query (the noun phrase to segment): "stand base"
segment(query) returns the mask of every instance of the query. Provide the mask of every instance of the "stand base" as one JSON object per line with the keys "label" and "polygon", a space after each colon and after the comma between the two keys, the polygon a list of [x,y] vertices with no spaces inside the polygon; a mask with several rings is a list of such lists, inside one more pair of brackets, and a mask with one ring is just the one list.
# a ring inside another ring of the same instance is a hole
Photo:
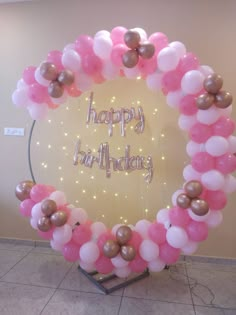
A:
{"label": "stand base", "polygon": [[[147,269],[141,274],[137,276],[135,276],[130,279],[126,280],[118,278],[117,276],[113,274],[105,276],[100,274],[96,271],[91,272],[87,272],[79,266],[78,265],[78,270],[85,276],[97,287],[103,292],[106,294],[110,294],[115,291],[128,286],[129,285],[149,276],[149,270]],[[112,280],[117,280],[118,283],[120,279],[121,280],[124,280],[123,281],[113,286],[109,287],[109,288],[102,285],[108,283]]]}

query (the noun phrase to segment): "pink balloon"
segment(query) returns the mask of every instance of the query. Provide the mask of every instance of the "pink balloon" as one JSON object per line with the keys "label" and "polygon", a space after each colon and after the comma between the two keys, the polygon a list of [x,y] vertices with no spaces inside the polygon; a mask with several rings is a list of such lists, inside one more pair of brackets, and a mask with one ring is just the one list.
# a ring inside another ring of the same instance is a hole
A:
{"label": "pink balloon", "polygon": [[159,250],[159,256],[161,260],[167,264],[172,264],[176,262],[179,258],[180,254],[180,249],[174,248],[167,243],[163,243],[165,244],[160,245]]}
{"label": "pink balloon", "polygon": [[24,82],[28,85],[32,85],[32,84],[36,83],[35,76],[34,76],[36,68],[35,66],[30,66],[26,68],[25,68],[23,72],[23,78]]}
{"label": "pink balloon", "polygon": [[111,53],[111,60],[114,65],[121,67],[123,66],[122,59],[122,57],[124,54],[128,49],[128,47],[126,45],[122,44],[118,44],[114,46],[113,47]]}
{"label": "pink balloon", "polygon": [[191,140],[192,140],[197,143],[201,143],[205,142],[211,137],[212,133],[212,132],[211,128],[207,125],[201,124],[202,123],[197,123],[191,127],[190,132],[190,136]]}
{"label": "pink balloon", "polygon": [[113,28],[111,32],[111,38],[114,45],[119,44],[124,44],[124,35],[127,31],[127,29],[123,27],[119,26],[114,28]]}
{"label": "pink balloon", "polygon": [[215,135],[223,136],[224,137],[228,137],[234,132],[235,128],[235,123],[231,118],[223,116],[221,116],[215,123],[212,127],[213,133]]}
{"label": "pink balloon", "polygon": [[188,52],[181,58],[178,66],[178,70],[182,72],[180,73],[184,73],[183,74],[191,70],[197,70],[199,66],[199,62],[198,58],[193,54],[194,53]]}
{"label": "pink balloon", "polygon": [[180,100],[180,104],[179,109],[181,113],[181,114],[188,115],[192,115],[196,114],[196,113],[198,109],[196,105],[196,100],[195,96],[191,95],[186,95]]}
{"label": "pink balloon", "polygon": [[64,245],[62,252],[64,257],[67,261],[74,262],[78,261],[80,257],[79,253],[80,247],[72,241],[70,241],[70,242]]}
{"label": "pink balloon", "polygon": [[32,102],[39,103],[39,104],[44,102],[46,98],[47,94],[48,96],[47,88],[37,83],[33,83],[33,84],[29,86],[28,95],[28,96]]}
{"label": "pink balloon", "polygon": [[174,70],[164,73],[161,81],[162,86],[165,90],[169,92],[170,91],[175,91],[179,89],[180,89],[181,84],[182,74],[177,70]]}
{"label": "pink balloon", "polygon": [[205,222],[201,222],[191,221],[187,227],[186,226],[186,231],[188,235],[190,240],[197,242],[203,241],[207,239],[208,235],[208,228]]}
{"label": "pink balloon", "polygon": [[94,53],[93,52],[93,38],[89,36],[85,35],[81,35],[76,39],[75,44],[75,48],[76,50],[81,56],[82,57],[86,55]]}
{"label": "pink balloon", "polygon": [[109,232],[104,233],[100,235],[97,241],[97,245],[102,253],[103,250],[103,247],[106,241],[109,240],[114,240],[116,239],[115,236],[108,231]]}
{"label": "pink balloon", "polygon": [[235,171],[236,169],[236,156],[232,154],[227,153],[221,156],[216,158],[216,169],[222,173],[225,174],[231,173]]}
{"label": "pink balloon", "polygon": [[190,218],[186,210],[184,210],[178,207],[172,207],[174,208],[170,209],[169,215],[170,221],[171,224],[177,226],[184,227],[188,225],[190,221]]}
{"label": "pink balloon", "polygon": [[85,55],[82,59],[82,67],[84,72],[89,75],[94,75],[100,72],[101,72],[102,68],[102,62],[100,58],[95,55],[91,53],[89,55]]}
{"label": "pink balloon", "polygon": [[95,266],[97,271],[102,274],[108,274],[112,272],[114,268],[113,264],[112,264],[110,259],[104,256],[102,256],[96,261]]}
{"label": "pink balloon", "polygon": [[26,199],[20,203],[20,211],[21,215],[28,217],[32,216],[31,215],[31,211],[33,207],[35,204],[36,203],[32,200],[30,199]]}
{"label": "pink balloon", "polygon": [[51,240],[53,237],[54,228],[52,227],[49,231],[45,232],[43,232],[39,230],[38,231],[38,235],[42,238],[46,240]]}
{"label": "pink balloon", "polygon": [[136,254],[135,258],[130,262],[129,266],[133,272],[140,273],[144,271],[147,267],[147,262],[142,259],[139,254]]}
{"label": "pink balloon", "polygon": [[192,158],[192,159],[191,163],[194,169],[199,172],[204,172],[209,171],[209,170],[214,168],[215,166],[215,161],[214,157],[213,157],[206,152],[197,152]]}
{"label": "pink balloon", "polygon": [[89,241],[90,241],[92,234],[91,230],[90,230],[89,226],[82,224],[80,225],[75,227],[75,229],[73,231],[72,239],[76,244],[81,245]]}
{"label": "pink balloon", "polygon": [[227,202],[227,198],[225,192],[219,190],[217,191],[207,191],[206,194],[205,198],[204,198],[207,202],[211,210],[220,210],[224,208],[226,206]]}
{"label": "pink balloon", "polygon": [[145,77],[150,74],[154,73],[157,69],[157,61],[156,56],[151,57],[153,58],[147,59],[139,58],[138,67],[138,68],[140,71],[142,76]]}
{"label": "pink balloon", "polygon": [[37,184],[32,187],[30,194],[31,199],[37,203],[48,197],[50,197],[49,196],[51,192],[48,191],[48,186],[41,184]]}
{"label": "pink balloon", "polygon": [[148,41],[152,43],[155,47],[155,54],[158,54],[163,48],[168,46],[168,39],[166,35],[160,32],[155,32],[157,33],[153,33],[149,38]]}
{"label": "pink balloon", "polygon": [[138,232],[134,231],[132,231],[132,236],[130,240],[131,241],[128,241],[127,245],[131,245],[136,249],[134,250],[138,251],[138,249],[142,241],[142,238]]}
{"label": "pink balloon", "polygon": [[52,63],[56,66],[59,71],[63,70],[64,68],[62,64],[62,52],[58,50],[52,50],[54,51],[50,51],[47,56],[47,61]]}
{"label": "pink balloon", "polygon": [[69,86],[64,87],[66,88],[65,89],[68,94],[69,95],[73,97],[78,97],[83,93],[75,86],[77,85],[73,84]]}
{"label": "pink balloon", "polygon": [[148,230],[148,234],[151,240],[158,244],[163,244],[166,240],[166,232],[167,232],[163,224],[154,222],[150,225]]}

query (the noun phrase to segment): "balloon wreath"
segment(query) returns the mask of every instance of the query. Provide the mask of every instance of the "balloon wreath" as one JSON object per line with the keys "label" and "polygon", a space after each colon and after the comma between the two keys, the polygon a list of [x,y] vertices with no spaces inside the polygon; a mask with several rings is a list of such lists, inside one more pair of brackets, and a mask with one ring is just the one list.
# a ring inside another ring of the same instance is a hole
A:
{"label": "balloon wreath", "polygon": [[218,226],[222,220],[222,210],[227,202],[227,195],[236,190],[236,180],[231,174],[236,168],[236,137],[232,135],[235,129],[235,123],[230,117],[232,109],[232,97],[230,93],[222,89],[223,79],[209,67],[200,65],[198,58],[192,52],[187,52],[183,43],[177,41],[169,43],[165,34],[157,32],[148,37],[145,31],[139,27],[129,30],[123,27],[115,27],[111,32],[99,31],[93,38],[86,35],[79,36],[74,43],[67,45],[63,51],[50,51],[45,61],[37,67],[27,67],[23,73],[23,78],[18,81],[17,87],[12,97],[14,104],[18,107],[27,109],[34,121],[45,118],[49,109],[55,109],[66,101],[67,96],[77,97],[87,90],[91,89],[92,84],[97,84],[123,76],[129,78],[141,77],[146,80],[148,88],[155,91],[161,90],[166,96],[168,105],[179,110],[180,114],[178,124],[190,137],[186,150],[192,161],[183,169],[184,184],[182,188],[174,193],[172,199],[173,206],[169,209],[161,209],[157,214],[156,221],[140,220],[134,226],[117,224],[110,230],[101,222],[92,222],[84,209],[75,207],[67,202],[64,193],[44,184],[37,184],[31,181],[22,181],[16,188],[16,195],[21,202],[20,207],[21,214],[29,217],[32,226],[42,238],[49,240],[53,249],[62,252],[66,260],[74,262],[78,261],[81,267],[87,271],[96,270],[102,274],[113,273],[120,277],[127,277],[130,272],[143,272],[147,267],[151,271],[161,271],[165,265],[175,263],[181,254],[191,254],[196,251],[199,243],[207,238],[209,229]]}

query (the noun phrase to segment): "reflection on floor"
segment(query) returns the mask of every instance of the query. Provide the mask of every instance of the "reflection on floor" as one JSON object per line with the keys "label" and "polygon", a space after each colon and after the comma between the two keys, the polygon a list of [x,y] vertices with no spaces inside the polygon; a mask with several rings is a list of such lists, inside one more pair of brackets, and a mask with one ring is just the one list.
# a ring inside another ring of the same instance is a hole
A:
{"label": "reflection on floor", "polygon": [[232,261],[223,263],[216,260],[197,261],[186,257],[176,265],[160,273],[150,275],[149,277],[107,296],[100,291],[77,270],[77,265],[66,262],[63,257],[48,248],[39,246],[35,247],[31,244],[20,244],[13,242],[0,242],[0,315],[7,315],[61,315],[94,315],[128,315],[132,314],[139,315],[145,314],[150,315],[236,315],[236,262]]}

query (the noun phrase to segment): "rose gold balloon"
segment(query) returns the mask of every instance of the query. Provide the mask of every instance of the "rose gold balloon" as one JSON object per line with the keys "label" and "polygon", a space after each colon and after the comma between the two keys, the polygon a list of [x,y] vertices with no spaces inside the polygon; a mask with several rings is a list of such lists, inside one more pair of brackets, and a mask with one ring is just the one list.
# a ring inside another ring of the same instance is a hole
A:
{"label": "rose gold balloon", "polygon": [[205,200],[199,199],[194,199],[193,201],[192,199],[191,205],[191,209],[193,213],[199,216],[203,216],[207,214],[209,210],[209,208],[208,204]]}
{"label": "rose gold balloon", "polygon": [[152,43],[146,42],[142,43],[138,48],[138,51],[139,55],[145,59],[149,59],[154,56],[155,51],[155,47]]}
{"label": "rose gold balloon", "polygon": [[56,80],[58,75],[58,72],[56,67],[53,63],[47,62],[45,62],[41,64],[40,68],[40,72],[41,76],[47,80],[52,81]]}
{"label": "rose gold balloon", "polygon": [[74,80],[74,75],[72,71],[68,70],[63,70],[65,71],[62,71],[59,75],[57,80],[62,84],[69,86],[73,84]]}
{"label": "rose gold balloon", "polygon": [[223,80],[221,76],[215,73],[211,74],[204,80],[204,87],[206,91],[212,94],[214,94],[218,93],[221,88],[222,88],[223,84]]}
{"label": "rose gold balloon", "polygon": [[183,193],[178,196],[176,201],[178,206],[185,209],[189,208],[191,203],[191,199],[185,194]]}
{"label": "rose gold balloon", "polygon": [[48,93],[51,97],[55,98],[59,98],[63,95],[64,89],[62,85],[58,81],[54,81],[50,83],[48,87]]}
{"label": "rose gold balloon", "polygon": [[103,248],[103,252],[106,257],[110,258],[114,258],[118,254],[120,250],[120,246],[119,245],[116,241],[112,240],[107,240],[104,245]]}
{"label": "rose gold balloon", "polygon": [[128,261],[132,261],[135,257],[136,255],[136,251],[134,247],[130,245],[124,245],[126,246],[122,246],[121,249],[120,254],[124,260]]}
{"label": "rose gold balloon", "polygon": [[138,62],[139,58],[138,53],[136,50],[129,50],[123,54],[122,59],[123,65],[128,68],[132,68],[136,66]]}
{"label": "rose gold balloon", "polygon": [[206,93],[205,94],[201,94],[198,98],[197,97],[196,104],[199,109],[205,110],[209,108],[213,105],[215,98],[212,94]]}
{"label": "rose gold balloon", "polygon": [[141,38],[138,32],[129,30],[130,31],[127,31],[124,35],[124,41],[127,46],[132,49],[136,49],[139,45],[139,43],[141,39]]}
{"label": "rose gold balloon", "polygon": [[188,182],[187,182],[184,188],[188,197],[192,198],[196,198],[197,197],[201,194],[203,189],[202,185],[199,181],[193,180]]}
{"label": "rose gold balloon", "polygon": [[42,217],[38,220],[37,225],[38,229],[43,232],[46,232],[50,230],[51,229],[51,225],[50,218],[46,217]]}
{"label": "rose gold balloon", "polygon": [[29,180],[25,180],[27,181],[23,181],[18,184],[15,189],[15,194],[17,198],[21,201],[25,200],[30,198],[30,192],[32,188],[35,184],[35,183]]}
{"label": "rose gold balloon", "polygon": [[125,244],[131,239],[132,235],[132,229],[131,231],[130,227],[123,225],[125,226],[122,226],[117,229],[116,236],[117,240],[120,245],[124,245]]}
{"label": "rose gold balloon", "polygon": [[52,224],[55,226],[59,227],[64,225],[67,221],[67,216],[66,212],[62,211],[58,211],[54,213],[53,213],[50,218]]}
{"label": "rose gold balloon", "polygon": [[233,99],[232,95],[229,92],[225,91],[220,91],[216,96],[216,100],[215,105],[219,108],[225,108],[229,107],[232,103]]}
{"label": "rose gold balloon", "polygon": [[45,216],[50,216],[55,212],[57,211],[57,205],[54,200],[46,199],[48,200],[44,200],[41,205],[41,210]]}

